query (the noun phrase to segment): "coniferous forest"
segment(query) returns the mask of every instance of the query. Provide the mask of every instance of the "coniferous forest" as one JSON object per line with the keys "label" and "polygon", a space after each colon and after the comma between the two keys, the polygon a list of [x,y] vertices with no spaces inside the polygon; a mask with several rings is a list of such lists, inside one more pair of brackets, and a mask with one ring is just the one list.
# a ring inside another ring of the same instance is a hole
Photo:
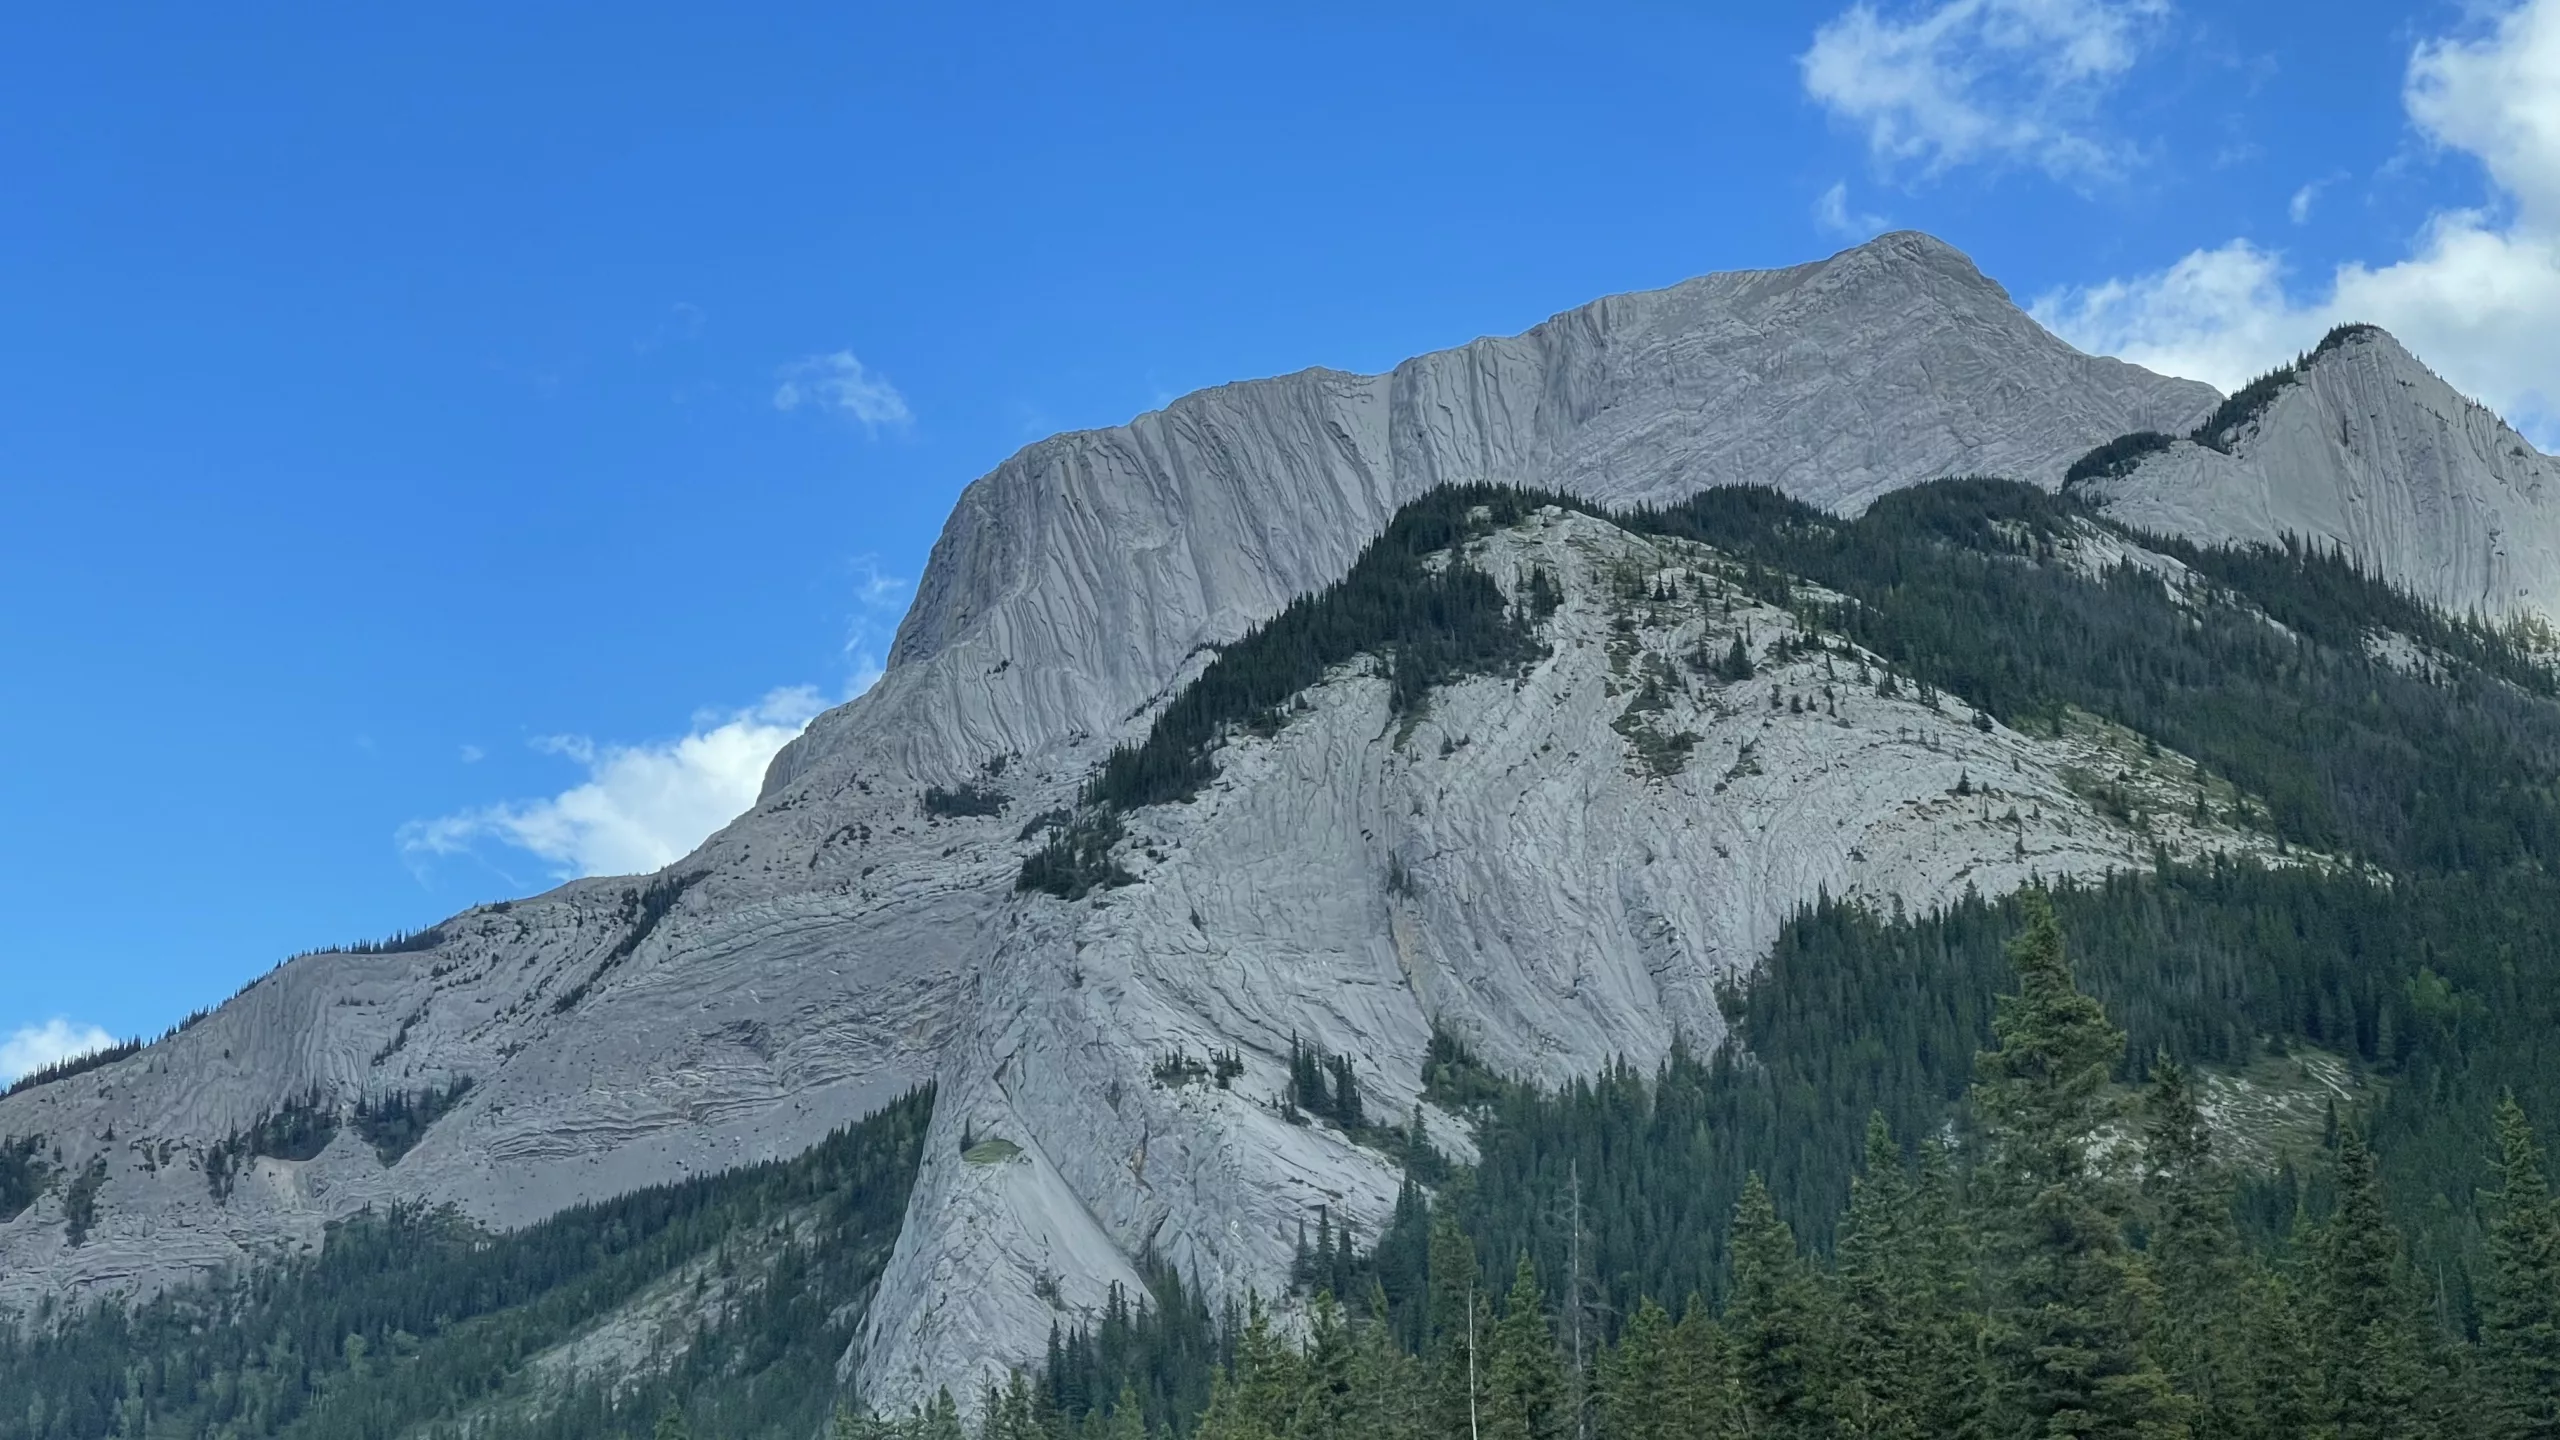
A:
{"label": "coniferous forest", "polygon": [[[2526,1113],[2502,1095],[2486,1117],[2493,1143],[2474,1165],[2481,1247],[2474,1314],[2459,1325],[2397,1226],[2372,1139],[2351,1119],[2319,1144],[2319,1179],[2277,1232],[2252,1229],[2191,1069],[2159,1055],[2138,1087],[2118,1081],[2128,1037],[2075,979],[2055,906],[2034,893],[2019,901],[1987,1049],[1970,1057],[1962,1127],[1909,1143],[1879,1110],[1860,1125],[1857,1158],[1827,1245],[1807,1245],[1756,1170],[1745,1174],[1725,1215],[1718,1263],[1665,1241],[1700,1229],[1683,1162],[1703,1151],[1698,1078],[1677,1058],[1656,1085],[1623,1073],[1560,1097],[1510,1087],[1487,1115],[1488,1165],[1426,1200],[1416,1186],[1374,1251],[1322,1239],[1307,1273],[1303,1327],[1285,1325],[1258,1299],[1213,1318],[1205,1300],[1159,1270],[1144,1304],[1117,1296],[1099,1324],[1053,1340],[1045,1370],[977,1396],[974,1426],[948,1396],[903,1419],[839,1416],[839,1440],[1043,1440],[1183,1434],[1222,1440],[1315,1436],[1426,1440],[1718,1440],[1747,1437],[2465,1437],[2551,1436],[2560,1425],[2560,1214]],[[1531,1202],[1509,1166],[1567,1155],[1563,1208]],[[1433,1062],[1454,1079],[1468,1062],[1445,1042]]]}
{"label": "coniferous forest", "polygon": [[[1866,656],[2005,725],[2044,734],[2095,716],[2192,757],[2242,798],[2223,819],[2271,838],[2280,860],[2180,859],[1905,916],[1824,900],[1795,916],[1758,972],[1722,998],[1730,1042],[1543,1092],[1485,1068],[1458,1034],[1435,1036],[1420,1080],[1434,1104],[1473,1123],[1478,1163],[1462,1169],[1364,1105],[1361,1056],[1291,1055],[1292,1104],[1405,1157],[1406,1190],[1383,1234],[1312,1213],[1289,1295],[1214,1295],[1149,1259],[1145,1291],[1059,1321],[1043,1365],[990,1393],[870,1420],[834,1370],[903,1212],[931,1099],[917,1095],[795,1161],[631,1195],[498,1238],[441,1215],[370,1215],[340,1226],[324,1251],[248,1279],[0,1335],[0,1440],[126,1436],[813,1437],[1363,1436],[1535,1440],[1750,1436],[2560,1437],[2560,1224],[2538,1143],[2560,1116],[2560,692],[2542,636],[2431,610],[2316,549],[2206,550],[2146,537],[2199,582],[2181,595],[2135,567],[2066,563],[2097,520],[2068,498],[1998,481],[1949,481],[1895,494],[1849,521],[1749,488],[1610,519],[1635,530],[1713,544],[1756,598],[1792,610],[1810,646]],[[1291,699],[1334,664],[1378,654],[1407,715],[1448,679],[1535,664],[1555,582],[1424,563],[1427,556],[1566,496],[1468,488],[1416,501],[1350,574],[1220,654],[1025,862],[1024,887],[1071,897],[1125,880],[1110,858],[1128,812],[1179,800],[1212,777],[1222,734],[1287,724]],[[623,1385],[532,1362],[631,1305],[690,1317],[676,1360]],[[2240,1080],[2316,1098],[2281,1137],[2239,1106]],[[0,1149],[0,1215],[42,1158]],[[365,1118],[396,1146],[436,1096]],[[2404,636],[2429,663],[2394,665],[2369,640]]]}

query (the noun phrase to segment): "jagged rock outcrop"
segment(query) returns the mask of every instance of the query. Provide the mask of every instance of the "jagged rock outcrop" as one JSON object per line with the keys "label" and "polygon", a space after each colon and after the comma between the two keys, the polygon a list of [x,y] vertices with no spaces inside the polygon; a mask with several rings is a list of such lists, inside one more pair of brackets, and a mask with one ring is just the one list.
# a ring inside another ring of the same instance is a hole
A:
{"label": "jagged rock outcrop", "polygon": [[2087,489],[2109,515],[2138,528],[2206,543],[2279,542],[2289,536],[2346,551],[2366,568],[2445,608],[2502,617],[2528,612],[2560,617],[2560,462],[2543,455],[2493,413],[2458,393],[2378,327],[2345,327],[2276,391],[2261,413],[2234,426],[2223,450],[2185,438],[2139,460],[2125,475],[2094,481]]}
{"label": "jagged rock outcrop", "polygon": [[[1318,1199],[1370,1232],[1393,1191],[1386,1163],[1335,1131],[1292,1125],[1266,1105],[1291,1032],[1355,1057],[1382,1113],[1402,1112],[1431,1020],[1465,1028],[1498,1064],[1553,1077],[1719,1031],[1712,984],[1753,964],[1781,916],[1821,888],[1929,903],[1962,888],[2140,858],[2061,778],[2104,741],[2035,741],[1869,692],[1770,714],[1764,694],[1842,683],[1783,665],[1742,694],[1684,679],[1671,709],[1630,722],[1621,667],[1692,644],[1706,616],[1641,616],[1628,652],[1601,575],[1613,567],[1712,568],[1713,560],[1562,515],[1495,542],[1494,567],[1540,557],[1568,581],[1546,660],[1521,679],[1457,684],[1404,736],[1358,667],[1332,677],[1280,734],[1230,747],[1222,780],[1196,803],[1140,812],[1125,854],[1140,883],[1073,904],[1013,891],[1032,828],[1221,645],[1342,572],[1399,505],[1446,481],[1527,481],[1623,504],[1754,480],[1844,512],[1936,475],[1996,471],[2055,484],[2073,457],[2125,430],[2186,428],[2213,406],[2210,389],[2071,351],[1944,244],[1900,233],[1807,267],[1716,276],[1609,301],[1369,377],[1318,371],[1208,390],[1122,427],[1041,441],[968,489],[943,534],[879,686],[817,722],[775,762],[756,808],[655,879],[590,881],[454,918],[420,949],[297,959],[190,1029],[125,1061],[0,1100],[0,1137],[40,1136],[57,1175],[104,1163],[97,1218],[74,1245],[59,1184],[0,1230],[0,1311],[70,1294],[139,1291],[318,1240],[328,1219],[389,1200],[450,1201],[487,1224],[517,1225],[581,1200],[798,1149],[909,1086],[935,1079],[942,1100],[909,1222],[850,1366],[887,1400],[1037,1354],[1051,1303],[1090,1304],[1150,1244],[1211,1280],[1269,1287],[1299,1217]],[[469,1095],[391,1162],[344,1124],[313,1154],[258,1139],[270,1120],[302,1103],[341,1119],[357,1101],[470,1078]],[[1229,1088],[1155,1085],[1149,1062],[1170,1047],[1238,1050],[1247,1069]],[[1629,727],[1695,735],[1682,764],[1654,773]],[[2010,796],[2022,818],[1950,793],[1963,776]],[[928,807],[927,788],[967,784],[1001,800]],[[1754,617],[1759,645],[1785,632],[1775,612]],[[1012,1146],[961,1155],[962,1133]]]}

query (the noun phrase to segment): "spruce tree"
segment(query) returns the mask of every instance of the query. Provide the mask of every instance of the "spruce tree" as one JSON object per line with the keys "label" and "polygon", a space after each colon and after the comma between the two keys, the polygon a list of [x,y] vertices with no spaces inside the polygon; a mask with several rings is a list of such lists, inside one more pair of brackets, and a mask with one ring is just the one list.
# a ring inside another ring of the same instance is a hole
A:
{"label": "spruce tree", "polygon": [[2391,1225],[2375,1160],[2357,1125],[2343,1129],[2336,1164],[2337,1207],[2318,1235],[2314,1271],[2314,1335],[2320,1351],[2328,1418],[2342,1440],[2402,1440],[2425,1433],[2423,1330],[2398,1235]]}
{"label": "spruce tree", "polygon": [[1125,1381],[1106,1421],[1098,1427],[1088,1426],[1098,1440],[1147,1440],[1140,1397],[1132,1383]]}
{"label": "spruce tree", "polygon": [[1734,1369],[1751,1434],[1776,1437],[1815,1436],[1824,1430],[1822,1381],[1827,1369],[1821,1310],[1812,1276],[1799,1255],[1792,1231],[1776,1213],[1765,1183],[1755,1171],[1748,1176],[1735,1213],[1731,1244],[1733,1290],[1725,1321],[1731,1339]]}
{"label": "spruce tree", "polygon": [[1430,1396],[1420,1362],[1403,1351],[1389,1322],[1389,1302],[1384,1288],[1372,1281],[1366,1307],[1369,1320],[1354,1327],[1352,1390],[1355,1400],[1353,1433],[1385,1440],[1426,1440]]}
{"label": "spruce tree", "polygon": [[1258,1297],[1250,1297],[1244,1330],[1237,1340],[1234,1380],[1230,1397],[1239,1435],[1285,1436],[1290,1432],[1304,1386],[1303,1356],[1274,1326]]}
{"label": "spruce tree", "polygon": [[2480,1361],[2485,1434],[2504,1440],[2560,1440],[2560,1207],[2555,1207],[2531,1126],[2511,1092],[2502,1097],[2496,1116],[2501,1189],[2485,1198],[2488,1271],[2480,1296]]}
{"label": "spruce tree", "polygon": [[1480,1426],[1485,1379],[1482,1349],[1492,1330],[1484,1301],[1476,1291],[1477,1264],[1472,1244],[1451,1214],[1434,1210],[1429,1241],[1426,1364],[1430,1367],[1432,1432],[1445,1440],[1465,1440]]}
{"label": "spruce tree", "polygon": [[1301,1440],[1316,1440],[1353,1431],[1359,1406],[1354,1394],[1355,1360],[1350,1324],[1330,1291],[1320,1291],[1310,1309],[1308,1337],[1303,1350],[1302,1384],[1287,1432]]}
{"label": "spruce tree", "polygon": [[1600,1366],[1600,1413],[1607,1440],[1670,1440],[1674,1433],[1670,1387],[1674,1322],[1658,1302],[1646,1296],[1617,1342],[1603,1357]]}
{"label": "spruce tree", "polygon": [[1863,1173],[1852,1180],[1850,1202],[1836,1250],[1840,1309],[1839,1340],[1828,1407],[1839,1434],[1845,1437],[1918,1437],[1925,1433],[1914,1407],[1921,1395],[1923,1358],[1915,1329],[1925,1321],[1913,1190],[1881,1112],[1870,1115]]}
{"label": "spruce tree", "polygon": [[1912,1195],[1914,1342],[1918,1346],[1920,1391],[1914,1405],[1922,1433],[1934,1437],[1966,1437],[1982,1432],[1989,1385],[1983,1361],[1984,1323],[1976,1302],[1979,1239],[1961,1211],[1951,1147],[1933,1139],[1922,1144]]}
{"label": "spruce tree", "polygon": [[2020,1434],[2087,1440],[2162,1440],[2187,1433],[2177,1397],[2143,1341],[2143,1308],[2150,1286],[2122,1239],[2125,1198],[2093,1161],[2093,1148],[2121,1113],[2109,1084],[2125,1042],[2094,1000],[2075,987],[2051,904],[2040,891],[2025,899],[2027,926],[2008,947],[2019,990],[1998,1000],[1993,1028],[2000,1048],[1977,1056],[1972,1096],[1988,1142],[1980,1177],[2000,1230],[1997,1326],[2004,1408]]}
{"label": "spruce tree", "polygon": [[2150,1234],[2149,1257],[2161,1297],[2154,1323],[2157,1349],[2174,1385],[2195,1404],[2194,1430],[2199,1440],[2235,1440],[2252,1433],[2247,1337],[2244,1326],[2249,1270],[2233,1215],[2231,1181],[2214,1156],[2212,1137],[2189,1072],[2163,1055],[2156,1062],[2147,1100],[2144,1190]]}
{"label": "spruce tree", "polygon": [[2240,1354],[2247,1434],[2250,1440],[2288,1440],[2321,1434],[2325,1412],[2323,1379],[2300,1292],[2282,1277],[2261,1271],[2252,1276],[2242,1300],[2246,1342]]}
{"label": "spruce tree", "polygon": [[1665,1389],[1672,1415],[1682,1417],[1687,1430],[1674,1432],[1682,1440],[1723,1440],[1748,1434],[1743,1395],[1727,1336],[1710,1316],[1703,1296],[1690,1294],[1668,1340]]}
{"label": "spruce tree", "polygon": [[1513,1285],[1487,1351],[1482,1440],[1564,1440],[1569,1434],[1565,1370],[1546,1319],[1543,1294],[1528,1256],[1520,1257]]}

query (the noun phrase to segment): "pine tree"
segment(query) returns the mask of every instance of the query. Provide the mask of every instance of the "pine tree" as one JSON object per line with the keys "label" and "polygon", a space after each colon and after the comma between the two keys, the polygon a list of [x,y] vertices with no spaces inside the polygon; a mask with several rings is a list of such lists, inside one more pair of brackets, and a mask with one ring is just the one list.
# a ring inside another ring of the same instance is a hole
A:
{"label": "pine tree", "polygon": [[1514,1283],[1486,1353],[1487,1393],[1483,1402],[1483,1440],[1562,1440],[1569,1434],[1565,1371],[1545,1315],[1544,1296],[1529,1258],[1524,1255],[1517,1265]]}
{"label": "pine tree", "polygon": [[2077,990],[2065,955],[2059,925],[2045,896],[2031,891],[2025,902],[2027,924],[2008,949],[2020,990],[1998,1001],[1993,1028],[2000,1048],[1977,1056],[1973,1096],[1989,1142],[1981,1176],[2003,1230],[1997,1340],[2003,1361],[2005,1405],[2022,1433],[2099,1440],[2157,1440],[2186,1434],[2178,1398],[2142,1341],[2142,1311],[2150,1285],[2122,1240],[2124,1199],[2091,1161],[2092,1146],[2120,1113],[2108,1087],[2125,1042],[2094,999]]}
{"label": "pine tree", "polygon": [[690,1440],[690,1430],[681,1409],[671,1401],[661,1412],[656,1421],[652,1434],[653,1440]]}
{"label": "pine tree", "polygon": [[1726,1320],[1733,1348],[1733,1363],[1751,1433],[1773,1437],[1814,1436],[1823,1430],[1821,1383],[1827,1366],[1820,1308],[1812,1276],[1799,1255],[1792,1231],[1776,1213],[1764,1182],[1755,1171],[1748,1176],[1734,1217],[1731,1247],[1734,1286]]}
{"label": "pine tree", "polygon": [[2482,1434],[2506,1440],[2560,1440],[2560,1207],[2555,1207],[2531,1126],[2511,1092],[2503,1096],[2496,1114],[2501,1189],[2485,1198],[2488,1271],[2480,1296],[2480,1358],[2486,1414]]}
{"label": "pine tree", "polygon": [[2423,1434],[2424,1367],[2421,1326],[2398,1235],[2391,1226],[2375,1160],[2357,1126],[2343,1129],[2336,1164],[2337,1208],[2317,1237],[2313,1334],[2320,1353],[2328,1415],[2342,1440],[2398,1440]]}

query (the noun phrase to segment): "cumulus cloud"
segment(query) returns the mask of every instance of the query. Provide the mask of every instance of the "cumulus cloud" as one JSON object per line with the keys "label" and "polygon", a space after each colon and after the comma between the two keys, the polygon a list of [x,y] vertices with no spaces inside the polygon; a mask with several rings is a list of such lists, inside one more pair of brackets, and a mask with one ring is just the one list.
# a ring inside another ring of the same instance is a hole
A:
{"label": "cumulus cloud", "polygon": [[1814,207],[1817,225],[1824,231],[1848,239],[1867,239],[1889,228],[1891,222],[1883,215],[1851,210],[1846,182],[1836,182],[1818,198]]}
{"label": "cumulus cloud", "polygon": [[115,1045],[115,1038],[99,1026],[76,1023],[60,1016],[38,1024],[21,1026],[0,1040],[0,1084],[6,1084],[49,1065]]}
{"label": "cumulus cloud", "polygon": [[1862,131],[1878,164],[1933,175],[1954,165],[1985,161],[2031,165],[2064,180],[2103,178],[2119,171],[2128,157],[2124,146],[2106,136],[2099,122],[2099,105],[2164,27],[2167,0],[1960,0],[1890,14],[1863,0],[1819,29],[1799,63],[1806,92],[1841,121]]}
{"label": "cumulus cloud", "polygon": [[689,733],[671,741],[634,744],[600,744],[584,736],[554,736],[535,742],[537,747],[575,762],[586,771],[584,781],[550,798],[493,805],[404,825],[397,843],[413,859],[465,853],[490,840],[529,852],[550,863],[561,876],[645,873],[672,863],[753,804],[769,760],[827,705],[812,687],[775,690],[754,706],[724,715],[699,715]]}
{"label": "cumulus cloud", "polygon": [[2502,412],[2547,447],[2560,439],[2560,0],[2523,0],[2470,38],[2424,40],[2413,49],[2402,97],[2412,124],[2432,144],[2479,160],[2493,188],[2487,204],[2434,214],[2396,262],[2342,264],[2305,292],[2289,286],[2280,256],[2241,240],[2192,253],[2166,270],[2048,294],[2033,307],[2041,321],[2083,347],[2229,388],[2291,356],[2334,322],[2360,320],[2382,324],[2457,386]]}
{"label": "cumulus cloud", "polygon": [[782,367],[772,403],[784,413],[806,408],[848,416],[875,434],[881,426],[904,426],[914,419],[905,397],[885,377],[869,369],[848,349],[807,357]]}

